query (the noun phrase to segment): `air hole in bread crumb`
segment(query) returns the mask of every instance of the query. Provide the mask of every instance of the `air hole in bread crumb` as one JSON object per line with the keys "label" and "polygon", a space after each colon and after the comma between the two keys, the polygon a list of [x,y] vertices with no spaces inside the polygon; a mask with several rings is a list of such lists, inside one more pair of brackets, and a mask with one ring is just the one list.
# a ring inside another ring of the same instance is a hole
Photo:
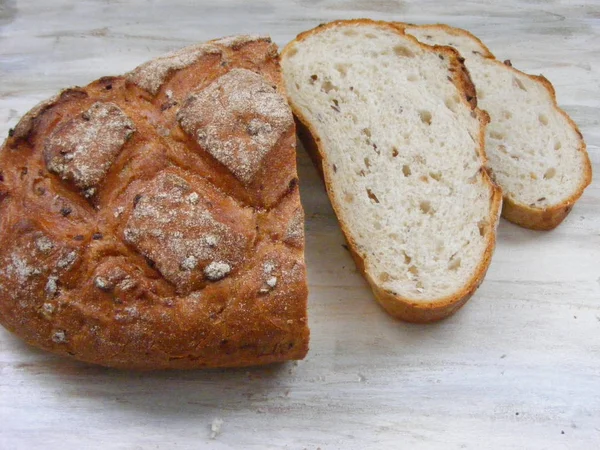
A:
{"label": "air hole in bread crumb", "polygon": [[486,93],[481,89],[478,89],[476,93],[477,96],[480,101],[486,97]]}
{"label": "air hole in bread crumb", "polygon": [[407,177],[411,175],[411,171],[410,166],[407,165],[403,165],[402,170],[404,176]]}
{"label": "air hole in bread crumb", "polygon": [[550,179],[554,177],[556,173],[556,169],[555,168],[551,168],[547,170],[544,175],[544,179]]}
{"label": "air hole in bread crumb", "polygon": [[366,33],[364,36],[369,39],[375,39],[376,37],[377,36],[371,33]]}
{"label": "air hole in bread crumb", "polygon": [[348,203],[352,203],[354,200],[354,195],[351,193],[345,192],[344,195],[344,201]]}
{"label": "air hole in bread crumb", "polygon": [[509,111],[505,110],[502,112],[502,116],[506,119],[508,119],[512,118],[512,113]]}
{"label": "air hole in bread crumb", "polygon": [[444,242],[441,240],[437,240],[436,247],[436,251],[437,253],[441,253],[444,251],[445,247]]}
{"label": "air hole in bread crumb", "polygon": [[287,51],[287,55],[288,57],[292,57],[296,55],[298,51],[296,47],[293,47]]}
{"label": "air hole in bread crumb", "polygon": [[413,82],[417,81],[419,79],[418,75],[412,73],[408,75],[407,78],[408,81]]}
{"label": "air hole in bread crumb", "polygon": [[364,128],[363,130],[362,128],[362,133],[369,138],[371,137],[371,130],[368,128]]}
{"label": "air hole in bread crumb", "polygon": [[544,114],[539,114],[538,118],[541,124],[544,125],[548,125],[549,121],[548,117]]}
{"label": "air hole in bread crumb", "polygon": [[316,74],[312,74],[310,78],[309,84],[313,84],[318,80],[318,76]]}
{"label": "air hole in bread crumb", "polygon": [[484,220],[480,220],[477,224],[480,236],[483,237],[487,234],[489,226],[489,224],[488,222]]}
{"label": "air hole in bread crumb", "polygon": [[504,134],[500,132],[496,131],[490,131],[489,134],[490,138],[498,140],[503,140],[504,138]]}
{"label": "air hole in bread crumb", "polygon": [[522,81],[516,77],[513,77],[513,85],[524,91],[528,91],[527,90]]}
{"label": "air hole in bread crumb", "polygon": [[381,223],[376,221],[375,223],[374,221],[374,226],[375,230],[379,230],[378,231],[382,229],[382,227]]}
{"label": "air hole in bread crumb", "polygon": [[416,286],[416,287],[418,291],[422,291],[424,289],[424,285],[421,280],[417,281]]}
{"label": "air hole in bread crumb", "polygon": [[430,172],[429,175],[431,178],[437,181],[440,181],[442,177],[441,173],[439,172]]}
{"label": "air hole in bread crumb", "polygon": [[417,276],[419,272],[417,267],[413,265],[411,265],[408,269],[408,271],[411,275],[415,277]]}
{"label": "air hole in bread crumb", "polygon": [[459,258],[454,258],[454,255],[450,260],[448,264],[448,269],[451,270],[455,271],[456,270],[460,267],[461,263],[461,259]]}
{"label": "air hole in bread crumb", "polygon": [[426,125],[431,125],[432,119],[432,117],[431,112],[423,110],[421,111],[419,111],[419,115],[422,122],[428,124]]}
{"label": "air hole in bread crumb", "polygon": [[407,265],[411,263],[412,259],[411,257],[404,252],[402,252],[404,257],[404,263]]}
{"label": "air hole in bread crumb", "polygon": [[537,176],[534,172],[530,172],[530,178],[534,180],[537,180]]}
{"label": "air hole in bread crumb", "polygon": [[343,79],[347,74],[347,70],[349,66],[348,64],[344,64],[338,63],[333,67],[339,72]]}
{"label": "air hole in bread crumb", "polygon": [[413,57],[415,56],[413,52],[409,49],[404,46],[400,45],[398,45],[393,48],[394,53],[398,56],[407,57]]}
{"label": "air hole in bread crumb", "polygon": [[371,165],[370,161],[368,157],[365,157],[364,159],[364,163],[366,167],[366,168],[370,168],[371,166]]}
{"label": "air hole in bread crumb", "polygon": [[434,214],[434,210],[432,209],[431,204],[429,201],[421,201],[419,205],[419,207],[422,213],[427,214],[433,215]]}
{"label": "air hole in bread crumb", "polygon": [[386,282],[390,280],[391,278],[391,276],[386,272],[381,272],[383,273],[379,274],[379,277],[378,277],[381,282]]}
{"label": "air hole in bread crumb", "polygon": [[456,103],[457,105],[455,98],[451,97],[447,97],[445,100],[445,105],[450,111],[455,112],[456,112]]}
{"label": "air hole in bread crumb", "polygon": [[325,80],[327,81],[323,82],[321,86],[322,86],[321,89],[323,92],[328,93],[332,90],[336,89],[337,91],[337,87],[332,83],[328,80]]}
{"label": "air hole in bread crumb", "polygon": [[560,150],[562,146],[562,143],[560,141],[556,141],[558,142],[555,142],[554,147],[555,150]]}
{"label": "air hole in bread crumb", "polygon": [[392,157],[397,157],[399,153],[396,147],[392,147]]}
{"label": "air hole in bread crumb", "polygon": [[367,188],[366,190],[369,198],[375,203],[379,204],[380,203],[376,195],[372,192],[370,188]]}

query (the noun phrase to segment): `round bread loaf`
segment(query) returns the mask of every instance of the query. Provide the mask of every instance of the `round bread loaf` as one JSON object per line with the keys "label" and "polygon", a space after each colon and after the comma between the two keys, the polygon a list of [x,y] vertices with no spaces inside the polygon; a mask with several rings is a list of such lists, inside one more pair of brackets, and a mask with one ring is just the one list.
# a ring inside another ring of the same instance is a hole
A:
{"label": "round bread loaf", "polygon": [[306,299],[307,293],[304,259],[303,213],[299,197],[295,159],[295,131],[292,115],[281,89],[277,49],[268,37],[237,36],[196,45],[148,62],[124,76],[102,78],[83,88],[71,88],[32,109],[10,133],[0,152],[0,323],[33,345],[85,361],[120,368],[149,369],[242,366],[303,358],[307,351]]}

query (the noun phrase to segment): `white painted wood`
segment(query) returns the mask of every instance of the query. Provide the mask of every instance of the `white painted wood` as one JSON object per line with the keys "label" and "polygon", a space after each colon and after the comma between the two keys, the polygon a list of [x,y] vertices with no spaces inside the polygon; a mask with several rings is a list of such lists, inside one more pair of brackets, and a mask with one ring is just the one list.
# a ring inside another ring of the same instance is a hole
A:
{"label": "white painted wood", "polygon": [[[27,347],[4,330],[0,330],[0,449],[165,449],[228,448],[351,449],[380,448],[469,449],[600,449],[600,184],[594,181],[562,226],[550,233],[531,232],[502,221],[496,254],[484,284],[461,312],[444,322],[427,327],[393,321],[377,305],[342,244],[342,236],[323,189],[304,152],[299,152],[301,187],[307,218],[307,254],[310,288],[311,351],[305,361],[273,367],[242,370],[144,374],[117,372],[64,360]],[[561,104],[581,126],[597,175],[600,171],[600,6],[597,1],[513,0],[472,2],[367,0],[227,1],[28,1],[0,0],[0,135],[4,136],[26,110],[64,86],[87,83],[100,76],[124,72],[145,60],[188,43],[245,31],[270,33],[281,46],[299,32],[331,19],[365,16],[414,22],[445,22],[473,30],[501,59],[510,58],[517,68],[546,75],[554,84]]]}

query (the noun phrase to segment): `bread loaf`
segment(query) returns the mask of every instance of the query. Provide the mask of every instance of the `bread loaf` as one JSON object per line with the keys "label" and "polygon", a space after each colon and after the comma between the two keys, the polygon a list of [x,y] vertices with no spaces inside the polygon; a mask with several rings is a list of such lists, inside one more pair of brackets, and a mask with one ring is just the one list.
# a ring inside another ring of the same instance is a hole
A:
{"label": "bread loaf", "polygon": [[333,22],[301,34],[282,51],[283,76],[292,107],[300,125],[301,138],[322,172],[329,196],[357,265],[369,281],[377,299],[390,314],[409,321],[424,322],[442,319],[460,308],[476,289],[486,273],[494,247],[502,195],[486,172],[483,139],[487,116],[477,109],[473,86],[457,52],[449,48],[434,48],[419,43],[390,24],[365,20]]}
{"label": "bread loaf", "polygon": [[548,230],[556,227],[563,221],[591,181],[591,165],[581,133],[574,122],[557,104],[554,89],[548,80],[542,76],[528,75],[512,67],[509,61],[503,63],[497,60],[485,45],[477,38],[465,30],[442,25],[427,25],[417,26],[396,24],[425,44],[452,46],[460,52],[470,73],[476,88],[479,105],[489,113],[491,121],[487,128],[486,150],[493,176],[503,190],[504,198],[503,217],[517,224],[531,229]]}
{"label": "bread loaf", "polygon": [[30,344],[81,360],[119,368],[148,369],[244,366],[304,358],[308,343],[306,316],[307,291],[304,258],[303,214],[299,197],[295,159],[295,130],[292,115],[282,91],[277,49],[268,37],[237,36],[192,46],[149,62],[123,76],[101,78],[85,87],[69,88],[31,110],[10,133],[0,152],[0,323]]}

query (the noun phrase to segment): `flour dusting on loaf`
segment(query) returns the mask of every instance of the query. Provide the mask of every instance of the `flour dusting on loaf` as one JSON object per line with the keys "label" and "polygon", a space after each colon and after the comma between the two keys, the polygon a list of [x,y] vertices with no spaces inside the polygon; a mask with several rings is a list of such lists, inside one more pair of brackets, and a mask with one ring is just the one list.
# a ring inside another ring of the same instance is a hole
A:
{"label": "flour dusting on loaf", "polygon": [[208,55],[222,55],[222,49],[210,43],[203,43],[196,45],[190,46],[167,55],[157,58],[139,66],[127,75],[128,80],[134,83],[154,95],[156,95],[164,83],[170,75],[179,70],[184,69],[192,65],[202,57]]}
{"label": "flour dusting on loaf", "polygon": [[[179,176],[171,173],[161,173],[157,178],[149,182],[144,189],[135,197],[133,211],[127,223],[124,233],[125,240],[136,247],[140,252],[153,261],[164,277],[176,285],[179,291],[186,292],[202,286],[205,278],[214,281],[224,278],[239,264],[255,238],[255,227],[252,209],[242,207],[205,182],[194,186]],[[197,201],[189,201],[190,197]]]}
{"label": "flour dusting on loaf", "polygon": [[243,183],[249,184],[258,171],[264,158],[282,136],[292,125],[293,119],[285,98],[280,94],[259,75],[246,69],[233,69],[199,92],[191,95],[186,99],[177,116],[182,128],[191,136],[196,139],[199,145],[225,166]]}
{"label": "flour dusting on loaf", "polygon": [[262,41],[262,42],[271,43],[271,37],[264,35],[234,35],[225,37],[211,41],[211,43],[216,44],[222,45],[230,48],[234,50],[238,49],[244,45],[251,43]]}
{"label": "flour dusting on loaf", "polygon": [[48,170],[57,174],[64,180],[72,181],[89,196],[94,194],[97,187],[101,182],[125,144],[131,137],[135,130],[135,125],[119,107],[113,103],[106,103],[96,102],[87,111],[58,127],[47,140],[44,150],[44,154]]}

